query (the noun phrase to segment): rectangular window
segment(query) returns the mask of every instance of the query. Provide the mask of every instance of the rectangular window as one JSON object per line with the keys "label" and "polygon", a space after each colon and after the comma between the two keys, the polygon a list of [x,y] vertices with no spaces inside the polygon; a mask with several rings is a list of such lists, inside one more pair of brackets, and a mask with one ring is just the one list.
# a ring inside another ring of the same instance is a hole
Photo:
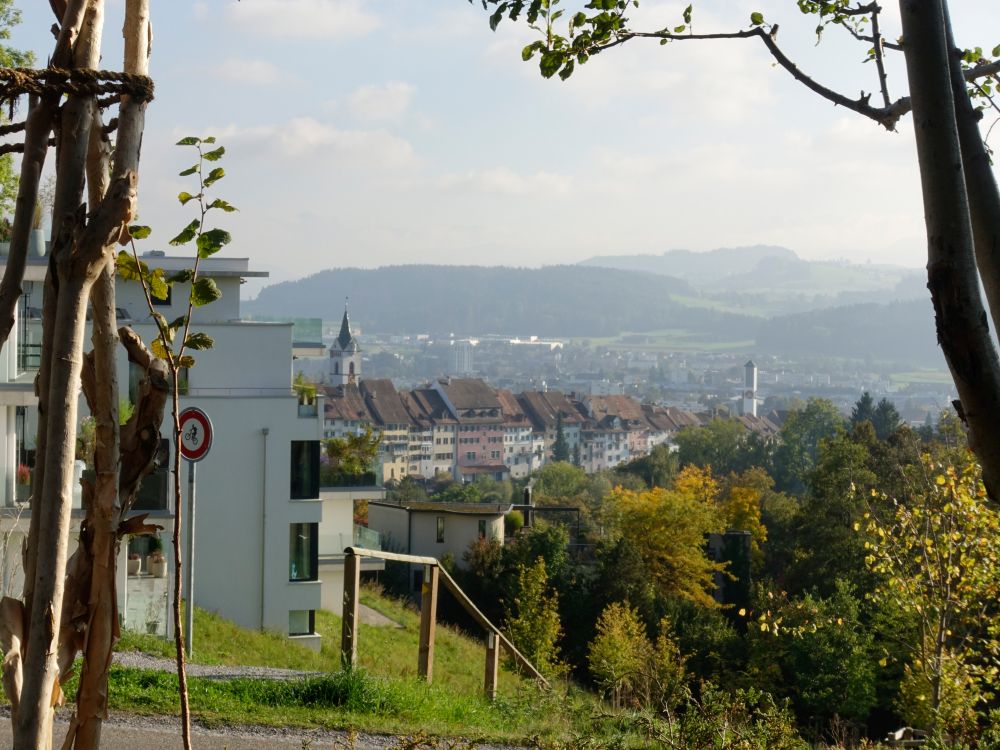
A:
{"label": "rectangular window", "polygon": [[476,459],[476,452],[466,452],[465,456],[467,460],[471,461]]}
{"label": "rectangular window", "polygon": [[437,543],[444,543],[444,529],[445,521],[444,517],[436,517],[436,539]]}
{"label": "rectangular window", "polygon": [[139,486],[133,506],[133,510],[150,511],[162,511],[169,512],[171,508],[172,496],[170,489],[170,440],[160,438],[155,464],[156,467],[154,471],[143,478]]}
{"label": "rectangular window", "polygon": [[289,525],[290,534],[289,539],[289,581],[314,581],[318,579],[318,523],[298,523]]}
{"label": "rectangular window", "polygon": [[291,450],[290,495],[291,499],[319,499],[319,489],[320,441],[291,441]]}
{"label": "rectangular window", "polygon": [[315,610],[291,610],[289,613],[289,636],[306,635],[311,635],[315,634]]}
{"label": "rectangular window", "polygon": [[478,535],[480,539],[485,539],[487,532],[487,521],[484,519],[480,519],[478,522]]}

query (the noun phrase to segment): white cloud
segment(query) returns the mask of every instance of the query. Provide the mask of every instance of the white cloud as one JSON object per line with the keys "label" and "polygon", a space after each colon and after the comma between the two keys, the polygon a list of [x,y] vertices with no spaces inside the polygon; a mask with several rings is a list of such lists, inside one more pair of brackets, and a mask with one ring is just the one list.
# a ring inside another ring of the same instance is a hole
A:
{"label": "white cloud", "polygon": [[229,58],[219,65],[214,67],[211,72],[217,77],[227,81],[257,85],[275,85],[289,82],[294,79],[272,63],[264,60],[254,60],[235,58]]}
{"label": "white cloud", "polygon": [[407,111],[415,93],[415,87],[405,82],[393,81],[384,84],[363,86],[352,93],[348,99],[348,108],[352,116],[358,120],[376,122],[389,122],[398,121]]}
{"label": "white cloud", "polygon": [[306,157],[314,163],[321,157],[333,157],[339,164],[367,168],[374,167],[390,169],[406,168],[416,165],[418,161],[411,145],[407,140],[380,130],[345,130],[309,117],[301,117],[279,124],[246,128],[232,125],[222,130],[220,139],[237,144],[251,145],[262,151],[277,152],[280,156],[295,159]]}
{"label": "white cloud", "polygon": [[568,193],[572,182],[569,176],[543,172],[538,172],[531,174],[520,174],[506,167],[496,167],[482,170],[475,170],[460,174],[446,174],[437,179],[436,185],[439,189],[464,191],[470,189],[485,193],[498,194],[510,196],[548,196]]}
{"label": "white cloud", "polygon": [[261,36],[283,39],[336,40],[366,35],[380,26],[379,18],[364,7],[361,0],[249,0],[242,2],[231,2],[227,8],[227,15],[233,23]]}

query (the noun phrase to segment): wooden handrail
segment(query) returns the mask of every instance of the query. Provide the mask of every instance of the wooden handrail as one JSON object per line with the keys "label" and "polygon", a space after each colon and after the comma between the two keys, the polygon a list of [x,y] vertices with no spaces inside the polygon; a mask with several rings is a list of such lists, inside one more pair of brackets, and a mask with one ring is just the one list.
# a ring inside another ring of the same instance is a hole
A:
{"label": "wooden handrail", "polygon": [[[514,645],[476,606],[435,558],[351,547],[346,547],[344,552],[348,559],[353,556],[362,557],[369,557],[393,561],[432,566],[438,569],[440,579],[456,599],[475,621],[479,623],[488,633],[494,633],[500,643],[516,662],[536,680],[546,688],[550,687],[549,682],[538,670]],[[347,583],[345,580],[345,606],[349,595]],[[347,637],[345,628],[344,643],[346,656]],[[350,645],[356,650],[356,635]]]}

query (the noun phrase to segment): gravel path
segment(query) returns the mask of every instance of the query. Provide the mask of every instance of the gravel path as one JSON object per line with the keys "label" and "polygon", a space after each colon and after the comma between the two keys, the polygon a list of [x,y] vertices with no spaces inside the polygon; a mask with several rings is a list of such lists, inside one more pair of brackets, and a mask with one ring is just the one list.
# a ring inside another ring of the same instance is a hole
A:
{"label": "gravel path", "polygon": [[[188,676],[199,677],[210,679],[227,680],[237,678],[269,679],[286,680],[323,674],[319,672],[255,666],[231,666],[203,665],[189,662],[186,666]],[[114,663],[120,666],[171,672],[176,671],[176,662],[172,659],[159,658],[135,651],[114,653]]]}

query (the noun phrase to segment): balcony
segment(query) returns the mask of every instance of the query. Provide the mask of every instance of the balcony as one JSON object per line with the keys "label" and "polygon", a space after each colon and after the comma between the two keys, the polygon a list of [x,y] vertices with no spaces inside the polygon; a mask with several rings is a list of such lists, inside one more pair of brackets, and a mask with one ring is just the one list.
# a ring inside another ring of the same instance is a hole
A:
{"label": "balcony", "polygon": [[325,488],[344,488],[375,487],[379,486],[378,476],[373,472],[350,473],[332,470],[323,470],[321,477],[321,485]]}

